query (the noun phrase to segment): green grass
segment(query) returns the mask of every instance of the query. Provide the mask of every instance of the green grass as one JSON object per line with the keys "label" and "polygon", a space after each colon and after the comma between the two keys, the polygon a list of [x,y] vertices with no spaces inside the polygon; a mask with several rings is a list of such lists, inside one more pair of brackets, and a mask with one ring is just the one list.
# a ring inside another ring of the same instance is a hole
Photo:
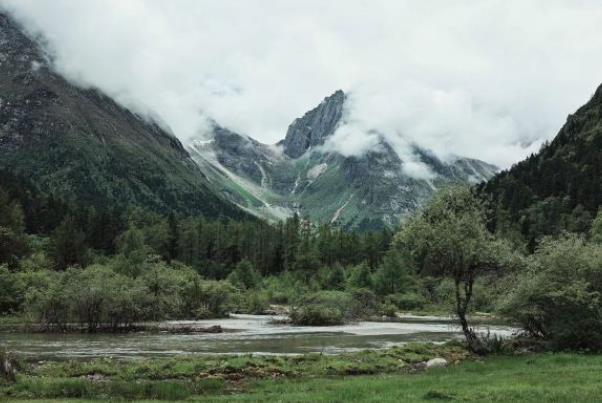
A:
{"label": "green grass", "polygon": [[336,379],[306,379],[271,382],[262,381],[255,385],[251,393],[221,397],[221,401],[229,401],[338,402],[356,401],[375,402],[414,402],[457,401],[492,402],[599,402],[602,395],[602,356],[583,356],[566,354],[522,357],[497,357],[488,359],[483,362],[467,362],[455,367],[416,374],[349,377]]}
{"label": "green grass", "polygon": [[[483,360],[468,360],[448,368],[425,371],[408,371],[409,366],[393,371],[386,365],[371,375],[343,375],[350,366],[356,366],[359,358],[352,355],[337,357],[296,357],[299,362],[311,361],[291,373],[266,370],[278,368],[292,370],[297,364],[289,357],[223,357],[220,365],[214,358],[165,359],[122,362],[111,360],[97,360],[86,363],[52,363],[30,369],[28,373],[20,375],[17,384],[0,387],[0,399],[47,399],[42,401],[65,401],[69,399],[123,400],[150,399],[201,401],[343,402],[354,401],[379,402],[426,402],[449,401],[498,402],[596,402],[602,395],[602,355],[558,354],[489,357]],[[405,351],[408,362],[425,358],[424,352],[418,348],[415,352]],[[374,369],[377,357],[386,362],[386,356],[377,356],[372,352],[366,368]],[[91,373],[104,375],[102,381],[92,381],[82,377]],[[323,370],[328,367],[333,368],[331,376]]]}

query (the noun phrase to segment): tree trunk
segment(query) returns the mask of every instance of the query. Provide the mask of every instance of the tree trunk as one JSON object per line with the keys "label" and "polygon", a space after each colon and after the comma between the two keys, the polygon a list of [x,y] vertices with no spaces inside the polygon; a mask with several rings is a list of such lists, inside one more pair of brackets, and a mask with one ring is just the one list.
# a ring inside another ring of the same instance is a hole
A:
{"label": "tree trunk", "polygon": [[8,354],[0,352],[0,378],[10,383],[15,382],[16,378],[15,368],[11,359]]}
{"label": "tree trunk", "polygon": [[473,289],[474,279],[472,275],[469,275],[468,278],[463,281],[460,279],[455,279],[456,303],[456,313],[459,319],[467,344],[468,349],[474,353],[481,355],[486,353],[486,350],[478,336],[469,325],[467,320],[466,315],[472,295]]}

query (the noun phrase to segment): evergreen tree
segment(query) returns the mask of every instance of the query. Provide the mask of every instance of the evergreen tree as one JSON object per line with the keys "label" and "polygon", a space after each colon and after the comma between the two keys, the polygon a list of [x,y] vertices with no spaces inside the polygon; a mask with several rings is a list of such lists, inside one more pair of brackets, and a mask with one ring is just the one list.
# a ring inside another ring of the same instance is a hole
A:
{"label": "evergreen tree", "polygon": [[73,216],[68,215],[53,233],[52,237],[53,251],[53,256],[57,269],[62,270],[71,266],[83,266],[86,252],[85,238],[85,234],[78,226]]}

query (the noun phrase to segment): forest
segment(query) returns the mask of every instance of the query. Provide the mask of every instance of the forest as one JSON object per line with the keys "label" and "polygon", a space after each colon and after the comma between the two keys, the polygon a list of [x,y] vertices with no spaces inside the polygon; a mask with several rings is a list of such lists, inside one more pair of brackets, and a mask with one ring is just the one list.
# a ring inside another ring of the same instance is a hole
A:
{"label": "forest", "polygon": [[136,207],[122,212],[79,208],[41,195],[22,180],[5,172],[0,195],[0,286],[4,291],[0,297],[0,313],[51,331],[126,331],[137,322],[170,319],[198,319],[223,317],[230,313],[269,313],[276,306],[290,307],[290,322],[302,325],[332,325],[360,319],[395,316],[397,312],[453,313],[458,318],[470,349],[485,354],[490,347],[473,330],[469,321],[470,313],[492,313],[520,325],[530,338],[544,341],[552,348],[599,348],[602,332],[602,272],[602,214],[575,227],[574,220],[556,235],[539,234],[536,247],[518,231],[509,237],[499,224],[496,231],[491,231],[492,202],[476,189],[457,187],[442,191],[423,211],[410,218],[396,231],[357,233],[295,216],[273,225],[258,219],[239,221],[157,214]]}

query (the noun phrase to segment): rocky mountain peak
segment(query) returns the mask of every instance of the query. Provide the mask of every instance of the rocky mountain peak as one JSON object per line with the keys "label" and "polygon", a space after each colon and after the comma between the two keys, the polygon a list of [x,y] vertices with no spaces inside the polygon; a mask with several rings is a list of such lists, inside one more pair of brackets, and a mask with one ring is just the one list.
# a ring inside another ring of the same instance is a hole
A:
{"label": "rocky mountain peak", "polygon": [[304,114],[303,117],[296,119],[288,128],[285,138],[282,142],[284,153],[292,158],[297,158],[304,154],[309,148],[323,144],[326,138],[334,133],[341,119],[346,95],[342,90],[338,90],[325,99],[315,108]]}
{"label": "rocky mountain peak", "polygon": [[34,69],[41,65],[46,63],[44,53],[38,45],[38,44],[28,37],[20,26],[11,19],[8,15],[0,13],[0,65],[5,70],[9,67],[20,69],[24,67]]}

